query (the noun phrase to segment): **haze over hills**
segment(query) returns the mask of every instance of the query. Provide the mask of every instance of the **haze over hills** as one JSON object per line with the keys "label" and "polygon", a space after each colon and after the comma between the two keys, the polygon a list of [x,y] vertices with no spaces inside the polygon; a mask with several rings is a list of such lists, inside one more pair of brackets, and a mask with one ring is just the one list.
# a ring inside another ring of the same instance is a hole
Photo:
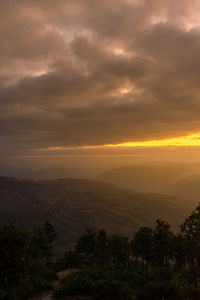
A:
{"label": "haze over hills", "polygon": [[173,189],[172,188],[177,182],[186,176],[196,174],[200,174],[200,166],[197,164],[188,164],[160,163],[148,164],[140,164],[124,166],[122,167],[113,169],[105,172],[96,178],[97,180],[115,184],[122,188],[128,189],[135,192],[143,192],[166,193],[172,193]]}
{"label": "haze over hills", "polygon": [[91,228],[96,229],[103,228],[110,232],[120,232],[127,235],[133,234],[139,227],[153,225],[157,218],[161,218],[170,223],[175,227],[183,221],[184,217],[188,215],[189,209],[187,205],[182,205],[181,200],[168,195],[150,194],[139,194],[124,190],[110,184],[80,179],[64,179],[48,181],[20,180],[13,178],[0,177],[0,219],[1,224],[8,223],[14,223],[20,225],[24,225],[30,228],[36,226],[48,219],[53,223],[60,237],[60,246],[64,246],[72,244],[83,232],[85,228]]}
{"label": "haze over hills", "polygon": [[27,178],[39,180],[43,179],[46,180],[52,180],[62,178],[80,178],[87,179],[92,176],[91,175],[88,170],[80,168],[69,168],[69,169],[62,167],[58,167],[56,168],[42,169],[38,170],[28,171],[20,176],[22,177],[20,178]]}
{"label": "haze over hills", "polygon": [[191,203],[197,202],[198,204],[200,201],[200,175],[194,175],[192,176],[188,176],[183,178],[175,183],[172,187],[170,192],[174,195],[183,199]]}
{"label": "haze over hills", "polygon": [[61,166],[54,166],[39,168],[33,168],[14,166],[4,165],[0,165],[0,176],[14,177],[22,179],[31,179],[38,180],[42,179],[47,180],[52,180],[62,178],[81,178],[88,179],[93,176],[93,172],[91,172],[88,170],[84,168],[80,168],[76,167],[72,168],[68,168]]}
{"label": "haze over hills", "polygon": [[[6,176],[18,173],[18,178],[0,177],[0,219],[1,224],[9,222],[27,226],[31,228],[48,219],[53,223],[60,235],[60,245],[71,244],[81,235],[85,228],[92,228],[96,229],[103,228],[111,232],[120,232],[127,235],[132,233],[142,226],[152,226],[157,218],[167,221],[175,228],[198,204],[200,197],[200,176],[196,175],[199,171],[199,165],[183,164],[175,164],[153,163],[155,164],[132,165],[121,167],[104,172],[93,180],[86,180],[87,176],[93,174],[85,169],[79,168],[69,169],[62,167],[37,170],[10,168],[6,166],[0,168],[1,173],[5,172]],[[80,179],[75,178],[83,176]],[[192,176],[186,175],[196,174]],[[25,180],[22,178],[29,178]]]}

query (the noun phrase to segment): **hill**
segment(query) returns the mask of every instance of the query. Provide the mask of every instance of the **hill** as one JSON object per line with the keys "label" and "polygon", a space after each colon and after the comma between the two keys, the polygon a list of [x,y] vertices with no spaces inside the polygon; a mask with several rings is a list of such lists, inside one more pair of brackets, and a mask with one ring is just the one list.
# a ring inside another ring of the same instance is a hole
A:
{"label": "hill", "polygon": [[177,197],[182,198],[182,199],[187,201],[188,200],[191,205],[197,205],[200,201],[200,175],[194,175],[192,176],[188,176],[183,178],[175,183],[172,187],[170,193],[171,193]]}
{"label": "hill", "polygon": [[178,180],[186,174],[188,173],[188,166],[183,164],[179,165],[175,164],[154,164],[152,165],[148,164],[142,165],[131,165],[118,168],[110,170],[102,174],[95,179],[106,182],[118,185],[120,187],[131,190],[135,192],[149,192],[164,193],[168,192],[169,188]]}
{"label": "hill", "polygon": [[80,178],[89,179],[92,175],[93,177],[93,172],[88,171],[87,169],[79,168],[66,168],[61,166],[38,169],[37,166],[35,170],[35,168],[20,167],[4,165],[0,165],[0,176],[5,176],[7,177],[14,176],[17,178],[23,179],[25,178],[37,180],[54,180],[60,178]]}
{"label": "hill", "polygon": [[96,229],[103,228],[110,232],[120,233],[128,235],[133,234],[139,227],[147,225],[153,225],[155,219],[160,218],[169,222],[174,226],[180,223],[189,212],[187,205],[183,206],[180,200],[168,195],[154,194],[143,194],[135,193],[121,189],[113,185],[104,183],[80,179],[64,179],[47,181],[19,180],[12,178],[0,177],[0,223],[14,223],[20,225],[24,225],[30,228],[34,227],[48,219],[52,222],[60,236],[60,246],[72,245],[75,240],[81,235],[86,228],[92,228]]}

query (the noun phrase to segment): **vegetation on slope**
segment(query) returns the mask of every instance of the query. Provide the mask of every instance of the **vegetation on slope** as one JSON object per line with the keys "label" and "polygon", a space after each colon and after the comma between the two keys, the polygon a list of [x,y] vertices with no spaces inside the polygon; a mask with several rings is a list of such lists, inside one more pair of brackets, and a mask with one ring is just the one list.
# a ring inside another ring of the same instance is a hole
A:
{"label": "vegetation on slope", "polygon": [[65,252],[64,257],[56,262],[52,252],[56,239],[56,233],[49,221],[45,222],[44,226],[36,228],[32,231],[17,228],[13,225],[5,225],[0,228],[0,300],[23,300],[43,289],[51,287],[51,282],[55,277],[55,266],[60,264],[65,268],[75,268],[79,270],[62,279],[59,287],[55,290],[53,300],[73,299],[118,300],[122,299],[131,300],[157,300],[178,299],[182,300],[195,299],[200,299],[200,206],[198,206],[180,227],[180,231],[175,233],[171,228],[169,224],[161,220],[157,220],[154,227],[141,227],[131,239],[125,236],[117,234],[109,234],[104,230],[87,230],[77,242],[74,250]]}
{"label": "vegetation on slope", "polygon": [[137,194],[129,191],[123,190],[113,185],[109,184],[79,179],[64,179],[48,181],[18,180],[14,178],[8,178],[0,177],[0,224],[12,223],[29,228],[33,228],[47,219],[51,220],[58,234],[59,241],[58,245],[61,252],[64,250],[66,244],[72,246],[80,235],[84,233],[84,228],[92,228],[96,230],[103,228],[109,233],[120,233],[130,236],[138,229],[142,226],[152,226],[155,219],[159,217],[169,222],[173,227],[182,222],[189,212],[187,206],[182,205],[182,201],[173,197],[168,195],[150,194]]}
{"label": "vegetation on slope", "polygon": [[44,226],[35,228],[32,232],[24,229],[20,229],[11,224],[0,227],[0,299],[5,300],[14,299],[20,299],[18,300],[26,299],[29,295],[45,288],[50,287],[50,279],[55,278],[55,272],[48,267],[48,263],[52,257],[52,251],[56,238],[56,234],[52,226],[49,221],[46,221]]}
{"label": "vegetation on slope", "polygon": [[159,299],[200,299],[200,205],[185,221],[180,228],[180,232],[174,233],[171,229],[169,224],[157,219],[155,228],[147,227],[141,227],[131,240],[124,236],[114,235],[108,235],[102,230],[97,232],[91,231],[87,231],[78,241],[74,252],[66,252],[64,260],[66,264],[71,267],[79,265],[80,271],[62,280],[60,288],[55,293],[54,300],[68,299],[64,297],[75,295],[82,295],[89,296],[93,299],[114,299],[141,300],[150,299],[154,300]]}

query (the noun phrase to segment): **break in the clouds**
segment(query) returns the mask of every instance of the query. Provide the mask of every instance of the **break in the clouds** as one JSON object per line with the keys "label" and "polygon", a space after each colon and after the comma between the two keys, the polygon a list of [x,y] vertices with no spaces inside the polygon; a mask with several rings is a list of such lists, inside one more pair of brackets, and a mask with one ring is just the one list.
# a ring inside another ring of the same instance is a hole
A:
{"label": "break in the clouds", "polygon": [[41,148],[107,144],[141,140],[181,136],[200,129],[200,23],[199,14],[200,4],[199,0],[182,1],[160,0],[52,0],[33,1],[29,0],[0,0],[0,142],[4,152],[11,148],[13,152],[18,149],[36,149]]}

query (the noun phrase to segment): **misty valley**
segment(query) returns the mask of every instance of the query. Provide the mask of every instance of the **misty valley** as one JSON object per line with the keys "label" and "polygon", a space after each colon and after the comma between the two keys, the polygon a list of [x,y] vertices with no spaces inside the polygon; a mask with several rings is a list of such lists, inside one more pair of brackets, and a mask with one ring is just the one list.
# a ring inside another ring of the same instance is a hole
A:
{"label": "misty valley", "polygon": [[[64,169],[57,169],[52,175],[47,171],[35,171],[24,178],[21,172],[17,177],[0,176],[0,249],[1,257],[5,257],[0,264],[2,280],[0,287],[0,299],[37,299],[79,299],[199,299],[198,277],[200,278],[198,257],[199,253],[200,233],[199,229],[200,217],[200,209],[190,214],[197,207],[200,196],[200,178],[198,165],[156,163],[152,164],[130,165],[108,170],[89,179],[78,177],[78,170],[68,179],[69,173]],[[20,272],[16,264],[22,264],[21,260],[25,261],[24,270],[18,282],[10,273]],[[8,250],[9,245],[13,245],[14,252]],[[56,178],[60,171],[63,178]],[[189,250],[192,246],[194,254]],[[0,172],[5,172],[5,166]],[[87,176],[89,172],[83,171]]]}
{"label": "misty valley", "polygon": [[[0,219],[1,224],[11,223],[32,228],[39,223],[49,219],[54,225],[59,235],[59,240],[60,250],[65,243],[70,247],[83,232],[87,228],[92,228],[96,230],[103,228],[107,230],[111,233],[121,233],[129,236],[142,226],[152,226],[156,219],[160,218],[170,223],[175,230],[184,219],[198,204],[200,197],[200,191],[199,187],[200,179],[200,175],[186,175],[193,171],[191,166],[178,165],[178,167],[173,165],[168,167],[161,165],[148,166],[140,165],[135,165],[109,170],[91,179],[67,178],[68,173],[64,174],[62,169],[62,176],[66,175],[66,178],[49,180],[42,180],[41,176],[46,177],[38,172],[40,179],[21,179],[9,177],[0,177]],[[58,176],[58,174],[49,174],[47,171],[42,174],[48,174],[49,177]],[[31,174],[25,177],[30,178]]]}

